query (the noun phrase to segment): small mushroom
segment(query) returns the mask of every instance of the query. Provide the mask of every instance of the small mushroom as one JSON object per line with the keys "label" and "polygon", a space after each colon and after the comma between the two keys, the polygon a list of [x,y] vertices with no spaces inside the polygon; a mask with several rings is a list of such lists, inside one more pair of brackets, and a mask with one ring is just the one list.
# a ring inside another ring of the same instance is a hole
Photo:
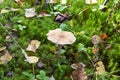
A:
{"label": "small mushroom", "polygon": [[96,4],[97,2],[97,0],[86,0],[85,3],[88,4]]}
{"label": "small mushroom", "polygon": [[74,43],[76,40],[75,35],[74,37],[73,33],[66,31],[62,31],[59,27],[58,29],[52,30],[51,29],[47,35],[47,39],[53,42],[54,43],[61,45],[70,44]]}
{"label": "small mushroom", "polygon": [[12,57],[12,56],[9,52],[8,50],[4,50],[4,55],[0,57],[0,59],[1,63],[0,64],[6,64],[10,61],[11,61]]}
{"label": "small mushroom", "polygon": [[26,50],[29,51],[36,52],[36,48],[37,50],[38,48],[39,47],[41,42],[37,40],[32,40],[28,46]]}
{"label": "small mushroom", "polygon": [[93,35],[95,36],[92,36],[91,40],[94,45],[97,45],[101,40],[101,38],[97,35]]}
{"label": "small mushroom", "polygon": [[33,63],[37,63],[39,59],[38,57],[34,56],[28,56],[27,60],[24,61],[26,61],[30,63],[30,64]]}
{"label": "small mushroom", "polygon": [[35,8],[28,8],[30,9],[25,9],[26,13],[25,11],[25,17],[30,18],[36,16]]}

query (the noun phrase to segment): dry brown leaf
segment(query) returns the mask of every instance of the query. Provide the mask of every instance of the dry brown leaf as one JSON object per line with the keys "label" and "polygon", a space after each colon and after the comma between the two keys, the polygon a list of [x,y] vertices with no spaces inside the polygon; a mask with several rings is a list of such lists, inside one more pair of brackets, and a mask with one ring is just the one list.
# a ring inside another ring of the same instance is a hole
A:
{"label": "dry brown leaf", "polygon": [[87,80],[87,75],[85,69],[85,65],[83,63],[79,62],[80,63],[75,63],[70,66],[74,69],[75,69],[72,73],[72,80]]}
{"label": "dry brown leaf", "polygon": [[28,46],[26,50],[28,51],[32,51],[35,52],[36,50],[36,48],[37,50],[40,45],[40,41],[36,40],[32,40]]}
{"label": "dry brown leaf", "polygon": [[3,51],[5,52],[4,55],[0,57],[0,59],[1,63],[0,64],[4,64],[8,63],[12,58],[12,56],[8,51],[8,50]]}
{"label": "dry brown leaf", "polygon": [[102,33],[101,35],[100,33],[100,37],[102,40],[106,40],[108,37],[108,35],[106,33]]}
{"label": "dry brown leaf", "polygon": [[94,66],[95,66],[96,70],[96,74],[104,74],[105,73],[105,69],[104,65],[102,61],[97,61],[99,62],[96,62]]}

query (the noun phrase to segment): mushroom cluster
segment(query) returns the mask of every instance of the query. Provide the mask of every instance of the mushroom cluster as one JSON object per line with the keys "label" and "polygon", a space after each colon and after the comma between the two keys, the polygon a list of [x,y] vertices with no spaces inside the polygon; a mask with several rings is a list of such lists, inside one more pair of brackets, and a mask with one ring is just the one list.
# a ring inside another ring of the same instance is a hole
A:
{"label": "mushroom cluster", "polygon": [[73,33],[67,31],[63,31],[59,28],[58,28],[54,30],[50,30],[48,34],[47,35],[47,39],[53,42],[54,43],[61,45],[70,44],[74,43],[76,40],[76,39]]}

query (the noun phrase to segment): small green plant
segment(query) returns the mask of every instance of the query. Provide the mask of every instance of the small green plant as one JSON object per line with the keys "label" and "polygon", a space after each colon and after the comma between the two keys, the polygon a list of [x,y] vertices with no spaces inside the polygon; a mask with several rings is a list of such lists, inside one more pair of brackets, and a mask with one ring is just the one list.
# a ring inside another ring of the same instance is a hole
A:
{"label": "small green plant", "polygon": [[49,78],[50,77],[46,76],[46,72],[42,70],[41,69],[38,75],[36,75],[36,76],[37,79],[42,80],[49,80]]}
{"label": "small green plant", "polygon": [[24,75],[30,79],[28,80],[34,80],[35,78],[35,76],[34,75],[27,72],[23,72],[23,76]]}

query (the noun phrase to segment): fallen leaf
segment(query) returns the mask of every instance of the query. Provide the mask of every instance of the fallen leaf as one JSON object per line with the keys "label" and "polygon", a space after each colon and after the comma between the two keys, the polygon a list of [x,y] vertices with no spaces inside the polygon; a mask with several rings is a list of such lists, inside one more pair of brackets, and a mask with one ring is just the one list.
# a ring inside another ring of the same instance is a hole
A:
{"label": "fallen leaf", "polygon": [[30,64],[33,63],[37,63],[39,59],[38,57],[34,56],[28,56],[27,60],[24,61],[26,61],[30,63]]}
{"label": "fallen leaf", "polygon": [[81,62],[77,63],[75,63],[70,66],[74,69],[75,69],[72,73],[72,80],[87,80],[87,75],[85,69],[85,65]]}
{"label": "fallen leaf", "polygon": [[26,50],[29,51],[35,52],[36,50],[36,48],[37,50],[40,44],[40,41],[36,40],[32,40],[28,46]]}
{"label": "fallen leaf", "polygon": [[92,36],[91,40],[94,45],[98,44],[101,40],[101,38],[97,35],[93,35],[95,36]]}
{"label": "fallen leaf", "polygon": [[3,51],[5,52],[4,55],[0,57],[1,64],[6,64],[12,59],[12,55],[8,52],[8,50]]}
{"label": "fallen leaf", "polygon": [[96,70],[96,74],[104,74],[105,73],[105,69],[104,65],[102,61],[97,61],[99,62],[96,62],[94,66],[95,66]]}
{"label": "fallen leaf", "polygon": [[102,40],[106,40],[108,37],[108,35],[106,33],[102,33],[101,35],[100,33],[100,37]]}
{"label": "fallen leaf", "polygon": [[2,51],[6,49],[6,46],[2,46],[4,47],[0,47],[0,51]]}
{"label": "fallen leaf", "polygon": [[35,8],[28,8],[30,9],[25,9],[26,13],[25,11],[25,17],[30,18],[36,16]]}
{"label": "fallen leaf", "polygon": [[55,17],[55,21],[61,23],[67,20],[70,20],[70,17],[68,13],[66,13],[64,14],[60,13],[56,15],[58,16]]}

